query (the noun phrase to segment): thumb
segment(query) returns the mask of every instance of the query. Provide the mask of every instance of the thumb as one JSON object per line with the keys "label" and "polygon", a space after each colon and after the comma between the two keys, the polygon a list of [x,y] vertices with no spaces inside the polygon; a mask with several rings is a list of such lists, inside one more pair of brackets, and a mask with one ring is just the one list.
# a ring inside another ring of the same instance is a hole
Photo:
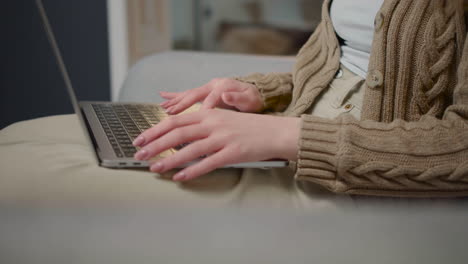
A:
{"label": "thumb", "polygon": [[248,96],[250,96],[249,95],[243,92],[224,92],[221,97],[223,101],[226,105],[232,106],[238,109],[239,110],[244,111],[248,109],[249,107],[250,100]]}

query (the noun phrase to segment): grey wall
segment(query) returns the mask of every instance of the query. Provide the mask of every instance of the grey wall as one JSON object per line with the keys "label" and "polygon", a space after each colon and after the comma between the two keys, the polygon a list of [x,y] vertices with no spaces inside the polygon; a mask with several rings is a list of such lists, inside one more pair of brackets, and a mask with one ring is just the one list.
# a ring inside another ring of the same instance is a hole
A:
{"label": "grey wall", "polygon": [[[1,56],[0,61],[0,128],[17,121],[50,115],[69,113],[73,112],[64,87],[64,83],[56,64],[40,20],[34,0],[17,0],[4,2],[0,11]],[[44,4],[70,74],[72,82],[80,100],[110,100],[110,91],[106,0],[81,0],[77,1],[43,0]]]}

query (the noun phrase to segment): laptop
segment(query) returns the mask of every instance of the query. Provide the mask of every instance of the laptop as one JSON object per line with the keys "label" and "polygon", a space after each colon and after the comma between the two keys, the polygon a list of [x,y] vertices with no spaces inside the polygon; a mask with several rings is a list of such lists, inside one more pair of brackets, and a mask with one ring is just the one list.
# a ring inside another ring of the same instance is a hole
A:
{"label": "laptop", "polygon": [[[152,161],[158,159],[171,155],[187,144],[182,144],[174,148],[165,151],[149,161],[139,161],[132,158],[138,149],[132,145],[133,140],[141,133],[159,122],[168,116],[162,107],[157,104],[151,103],[128,103],[106,102],[78,101],[50,24],[43,4],[41,0],[36,0],[36,2],[43,25],[65,83],[66,88],[73,106],[74,110],[78,117],[89,144],[92,149],[96,159],[100,166],[111,168],[143,168],[148,167]],[[265,168],[284,167],[288,165],[288,162],[284,160],[270,160],[268,161],[250,162],[226,165],[227,168]],[[182,113],[197,111],[197,104]],[[196,161],[182,165],[181,168],[186,167]]]}

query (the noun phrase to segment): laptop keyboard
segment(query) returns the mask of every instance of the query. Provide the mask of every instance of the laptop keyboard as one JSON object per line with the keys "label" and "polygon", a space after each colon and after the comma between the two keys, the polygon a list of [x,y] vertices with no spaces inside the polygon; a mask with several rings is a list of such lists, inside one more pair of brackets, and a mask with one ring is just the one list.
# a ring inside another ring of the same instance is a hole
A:
{"label": "laptop keyboard", "polygon": [[132,104],[93,104],[92,106],[117,157],[123,158],[126,157],[133,157],[133,156],[137,150],[132,144],[133,141],[139,134],[153,125],[159,122],[162,117],[162,110],[156,105]]}

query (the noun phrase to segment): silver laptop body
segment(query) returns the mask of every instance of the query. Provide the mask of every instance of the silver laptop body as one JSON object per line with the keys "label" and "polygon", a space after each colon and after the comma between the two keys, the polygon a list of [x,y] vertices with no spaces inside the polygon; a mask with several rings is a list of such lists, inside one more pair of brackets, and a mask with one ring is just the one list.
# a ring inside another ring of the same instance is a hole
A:
{"label": "silver laptop body", "polygon": [[[149,167],[150,161],[139,161],[134,159],[133,154],[138,150],[130,144],[142,132],[168,116],[159,105],[150,103],[146,104],[138,103],[90,102],[78,102],[54,35],[45,10],[41,0],[36,0],[36,2],[43,24],[45,30],[65,83],[66,88],[73,106],[74,110],[78,117],[89,144],[93,148],[93,152],[100,166],[112,168],[126,168]],[[270,160],[272,161],[249,162],[228,165],[224,167],[237,168],[263,168],[284,167],[288,165],[288,162],[283,160]],[[181,146],[167,150],[154,158],[157,159],[173,153],[183,146]],[[186,167],[192,163],[188,163],[180,167]],[[195,111],[192,109],[188,111]]]}

